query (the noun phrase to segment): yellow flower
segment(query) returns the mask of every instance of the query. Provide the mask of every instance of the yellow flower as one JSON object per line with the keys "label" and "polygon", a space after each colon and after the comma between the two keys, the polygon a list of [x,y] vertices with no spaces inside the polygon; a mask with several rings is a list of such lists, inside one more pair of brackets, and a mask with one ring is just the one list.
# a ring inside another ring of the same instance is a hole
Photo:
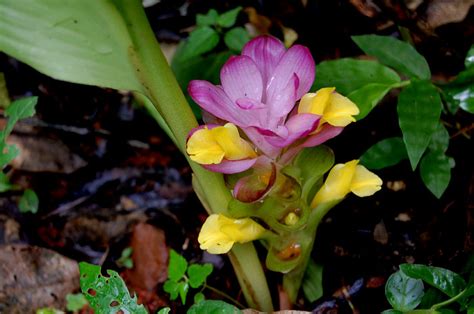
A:
{"label": "yellow flower", "polygon": [[355,160],[342,164],[337,164],[331,169],[325,182],[316,195],[311,204],[313,208],[320,204],[344,198],[350,191],[360,197],[370,196],[381,189],[382,181],[378,176],[368,170],[363,166],[358,164],[359,160]]}
{"label": "yellow flower", "polygon": [[261,237],[266,230],[261,226],[250,218],[238,219],[232,219],[219,214],[212,214],[207,219],[202,227],[198,237],[198,241],[202,250],[206,250],[212,254],[220,254],[227,253],[232,247],[235,242],[244,243],[252,241]]}
{"label": "yellow flower", "polygon": [[237,127],[233,123],[228,123],[223,126],[219,126],[212,129],[205,127],[194,132],[187,141],[187,152],[192,160],[198,163],[206,165],[213,164],[219,164],[224,158],[228,160],[238,160],[250,158],[254,158],[257,156],[251,145],[246,141],[240,137]]}
{"label": "yellow flower", "polygon": [[344,127],[351,123],[356,121],[353,116],[359,114],[359,109],[351,100],[335,92],[335,87],[327,87],[319,90],[315,93],[309,93],[304,95],[301,100],[298,109],[298,113],[308,113],[320,115],[322,116],[320,123],[320,127],[325,122],[333,126],[340,127]]}

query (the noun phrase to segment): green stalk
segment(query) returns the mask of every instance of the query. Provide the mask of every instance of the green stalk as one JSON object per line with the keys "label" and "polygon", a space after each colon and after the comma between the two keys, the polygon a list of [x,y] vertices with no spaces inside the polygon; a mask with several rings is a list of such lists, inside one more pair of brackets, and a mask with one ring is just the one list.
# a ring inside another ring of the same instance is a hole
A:
{"label": "green stalk", "polygon": [[[161,50],[153,32],[150,27],[140,1],[122,0],[115,0],[115,4],[121,13],[128,27],[133,46],[129,48],[129,55],[136,68],[136,74],[143,86],[146,94],[163,118],[174,137],[173,139],[180,150],[185,155],[189,162],[206,200],[214,213],[226,213],[228,204],[231,197],[229,190],[225,186],[222,175],[208,171],[190,160],[185,153],[188,131],[197,126],[197,122]],[[251,243],[243,245],[236,245],[229,255],[249,306],[266,311],[272,311],[272,304],[270,294],[264,273],[254,247]]]}

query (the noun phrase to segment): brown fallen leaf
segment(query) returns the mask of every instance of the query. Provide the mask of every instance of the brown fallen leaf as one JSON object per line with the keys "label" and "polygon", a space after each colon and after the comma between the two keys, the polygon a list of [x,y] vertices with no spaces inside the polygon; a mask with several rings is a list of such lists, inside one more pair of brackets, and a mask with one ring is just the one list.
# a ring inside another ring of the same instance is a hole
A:
{"label": "brown fallen leaf", "polygon": [[8,137],[7,142],[15,145],[19,148],[21,153],[13,160],[12,165],[15,169],[19,169],[27,171],[36,172],[71,173],[80,168],[85,166],[86,162],[76,154],[73,154],[65,144],[58,140],[44,137],[34,136],[21,136],[13,134]]}
{"label": "brown fallen leaf", "polygon": [[79,287],[79,270],[76,262],[57,253],[48,249],[20,244],[18,245],[4,245],[0,246],[0,313],[8,313],[12,314],[19,313],[35,313],[36,309],[44,307],[61,308],[65,308],[65,298],[67,294],[72,292]]}
{"label": "brown fallen leaf", "polygon": [[455,23],[463,21],[466,17],[471,7],[474,6],[474,0],[432,0],[429,5],[422,20],[425,22],[427,27],[431,29],[434,29],[440,26],[451,23]]}
{"label": "brown fallen leaf", "polygon": [[168,250],[165,240],[165,235],[163,231],[147,223],[139,223],[134,226],[130,245],[132,248],[132,258],[134,267],[125,271],[124,276],[130,287],[142,289],[149,291],[154,290],[159,283],[163,283],[167,278]]}

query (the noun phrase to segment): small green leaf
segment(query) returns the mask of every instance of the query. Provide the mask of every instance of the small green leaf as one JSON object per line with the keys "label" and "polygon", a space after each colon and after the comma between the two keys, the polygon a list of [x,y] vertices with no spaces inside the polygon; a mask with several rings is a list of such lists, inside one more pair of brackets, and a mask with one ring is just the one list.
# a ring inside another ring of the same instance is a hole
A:
{"label": "small green leaf", "polygon": [[235,27],[228,31],[224,36],[224,41],[228,48],[237,52],[240,52],[246,43],[250,40],[250,36],[249,34],[244,28],[240,27]]}
{"label": "small green leaf", "polygon": [[439,123],[437,128],[433,134],[429,145],[429,150],[433,151],[437,151],[443,153],[447,151],[449,145],[449,141],[450,137],[448,132],[442,123]]}
{"label": "small green leaf", "polygon": [[311,303],[319,299],[323,296],[323,287],[322,283],[323,277],[323,266],[315,263],[312,259],[310,259],[303,279],[302,286],[304,294],[307,300]]}
{"label": "small green leaf", "polygon": [[201,14],[197,14],[196,17],[196,22],[198,26],[212,26],[216,24],[218,16],[219,16],[217,11],[214,9],[210,9],[205,15]]}
{"label": "small green leaf", "polygon": [[120,310],[126,313],[143,314],[147,314],[147,312],[143,305],[137,304],[136,296],[131,297],[129,292],[124,282],[117,272],[107,269],[108,277],[102,275],[100,266],[90,264],[83,262],[79,263],[80,275],[80,282],[81,290],[90,305],[97,314],[102,314],[115,313]]}
{"label": "small green leaf", "polygon": [[360,162],[369,169],[373,169],[375,170],[380,169],[398,164],[401,161],[408,158],[404,144],[402,138],[397,137],[393,137],[382,140],[375,144],[366,151],[360,158]]}
{"label": "small green leaf", "polygon": [[409,311],[414,309],[418,306],[422,299],[424,293],[423,290],[424,288],[422,280],[410,278],[401,271],[397,271],[397,272],[391,275],[388,280],[385,287],[385,294],[389,302],[395,310],[404,311]]}
{"label": "small green leaf", "polygon": [[168,278],[173,281],[178,282],[185,274],[188,264],[185,258],[180,255],[175,251],[171,249],[170,252],[169,262],[168,269]]}
{"label": "small green leaf", "polygon": [[121,256],[117,261],[117,265],[129,269],[133,268],[133,261],[131,257],[133,251],[132,247],[127,247],[122,251]]}
{"label": "small green leaf", "polygon": [[204,301],[205,299],[205,297],[203,293],[201,292],[199,292],[195,294],[194,297],[194,303],[198,303]]}
{"label": "small green leaf", "polygon": [[370,112],[383,98],[392,88],[392,85],[373,83],[371,83],[360,88],[350,93],[347,97],[353,101],[359,108],[360,112],[355,118],[358,120],[360,120],[367,116]]}
{"label": "small green leaf", "polygon": [[4,173],[0,171],[0,193],[2,193],[10,190],[15,186],[11,184],[7,175]]}
{"label": "small green leaf", "polygon": [[161,309],[156,313],[159,314],[169,314],[171,310],[169,307],[165,307]]}
{"label": "small green leaf", "polygon": [[67,294],[66,297],[66,303],[67,301],[66,309],[69,311],[78,311],[88,304],[87,300],[83,294],[82,293],[79,293],[75,294]]}
{"label": "small green leaf", "polygon": [[179,59],[180,61],[188,59],[205,53],[210,51],[216,47],[219,42],[219,36],[217,32],[212,28],[208,26],[204,26],[198,28],[191,32],[189,37],[185,43],[179,55]]}
{"label": "small green leaf", "polygon": [[[451,106],[455,108],[459,107],[465,111],[469,112],[474,114],[474,77],[472,83],[461,84],[457,85],[447,85],[443,87],[443,91],[444,91],[448,102]],[[470,71],[474,73],[474,66]],[[466,71],[460,73],[460,75],[466,72]]]}
{"label": "small green leaf", "polygon": [[180,281],[182,282],[178,282],[178,290],[182,304],[184,305],[186,303],[186,299],[188,291],[189,291],[189,286],[188,282]]}
{"label": "small green leaf", "polygon": [[416,279],[420,279],[432,286],[440,290],[450,297],[453,297],[460,293],[466,286],[466,283],[462,277],[454,272],[444,268],[428,266],[420,264],[403,264],[399,267],[405,274],[412,278]]}
{"label": "small green leaf", "polygon": [[454,165],[454,160],[446,155],[442,152],[438,151],[430,152],[423,157],[421,161],[420,168],[421,177],[424,183],[429,190],[438,198],[440,198],[448,186],[451,178],[451,169]]}
{"label": "small green leaf", "polygon": [[163,286],[163,290],[169,294],[170,294],[170,299],[172,300],[176,300],[178,296],[179,292],[178,286],[178,282],[168,279],[164,284]]}
{"label": "small green leaf", "polygon": [[440,97],[436,88],[428,81],[414,81],[404,89],[403,89],[399,96],[397,108],[399,119],[399,123],[403,134],[403,138],[413,171],[415,169],[421,157],[428,146],[432,136],[438,126],[442,107]]}
{"label": "small green leaf", "polygon": [[189,279],[189,283],[192,288],[197,288],[204,284],[205,283],[208,276],[212,273],[213,269],[213,265],[209,263],[208,263],[201,265],[197,264],[193,264],[188,267],[187,272]]}
{"label": "small green leaf", "polygon": [[468,68],[474,66],[474,46],[473,44],[467,53],[465,60],[465,67]]}
{"label": "small green leaf", "polygon": [[26,189],[23,194],[19,201],[19,202],[18,206],[21,213],[27,213],[29,212],[34,214],[37,213],[39,205],[39,200],[37,195],[34,191],[30,189]]}
{"label": "small green leaf", "polygon": [[293,162],[293,165],[296,166],[299,171],[297,179],[302,185],[302,199],[310,202],[316,192],[315,189],[316,184],[329,169],[333,166],[335,159],[333,151],[328,146],[320,145],[315,147],[303,149],[296,157]]}
{"label": "small green leaf", "polygon": [[235,23],[238,15],[242,9],[243,8],[239,6],[220,15],[217,19],[217,24],[222,27],[227,28],[232,27]]}
{"label": "small green leaf", "polygon": [[187,313],[188,314],[241,314],[242,312],[236,307],[223,301],[215,300],[205,300],[196,304],[190,307]]}
{"label": "small green leaf", "polygon": [[400,82],[400,78],[396,72],[389,68],[375,61],[361,60],[357,60],[348,58],[338,59],[339,60],[324,61],[317,65],[317,77],[312,87],[312,91],[324,87],[335,87],[339,93],[346,95],[367,85],[373,83],[387,85],[391,85]]}
{"label": "small green leaf", "polygon": [[431,73],[426,59],[420,54],[409,44],[389,36],[369,35],[362,35],[360,36],[352,36],[353,41],[368,55],[376,57],[382,63],[394,68],[410,77],[415,77],[427,80],[431,78]]}
{"label": "small green leaf", "polygon": [[64,312],[53,308],[41,308],[36,310],[36,314],[64,314]]}
{"label": "small green leaf", "polygon": [[14,126],[19,120],[31,117],[35,114],[35,107],[37,103],[38,97],[27,97],[15,101],[11,103],[5,111],[5,115],[8,119],[7,124],[5,128],[0,134],[0,141],[4,141],[12,131]]}
{"label": "small green leaf", "polygon": [[[2,168],[6,165],[8,164],[20,154],[20,151],[18,147],[14,145],[9,145],[0,139],[0,168]],[[0,131],[0,138],[4,137],[3,136],[4,131]]]}

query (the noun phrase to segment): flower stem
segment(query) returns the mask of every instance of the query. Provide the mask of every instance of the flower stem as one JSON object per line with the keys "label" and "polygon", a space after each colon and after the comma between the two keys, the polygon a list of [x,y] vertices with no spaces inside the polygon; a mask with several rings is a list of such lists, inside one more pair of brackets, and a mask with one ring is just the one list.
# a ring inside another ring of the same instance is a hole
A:
{"label": "flower stem", "polygon": [[[147,19],[140,0],[117,0],[113,2],[119,10],[127,24],[133,45],[128,49],[129,56],[136,69],[136,74],[143,86],[144,92],[163,119],[160,124],[166,124],[165,130],[172,135],[172,139],[188,160],[205,199],[213,213],[226,213],[228,204],[231,197],[229,190],[225,186],[222,175],[208,171],[190,160],[185,153],[188,131],[197,126],[197,122],[163,54]],[[254,247],[251,243],[241,246],[236,246],[229,255],[249,306],[262,310],[271,311],[272,305],[268,286]]]}
{"label": "flower stem", "polygon": [[235,299],[230,296],[224,292],[213,287],[205,283],[204,288],[208,289],[221,296],[227,299],[233,303],[238,307],[242,309],[246,308],[245,307],[245,306]]}

